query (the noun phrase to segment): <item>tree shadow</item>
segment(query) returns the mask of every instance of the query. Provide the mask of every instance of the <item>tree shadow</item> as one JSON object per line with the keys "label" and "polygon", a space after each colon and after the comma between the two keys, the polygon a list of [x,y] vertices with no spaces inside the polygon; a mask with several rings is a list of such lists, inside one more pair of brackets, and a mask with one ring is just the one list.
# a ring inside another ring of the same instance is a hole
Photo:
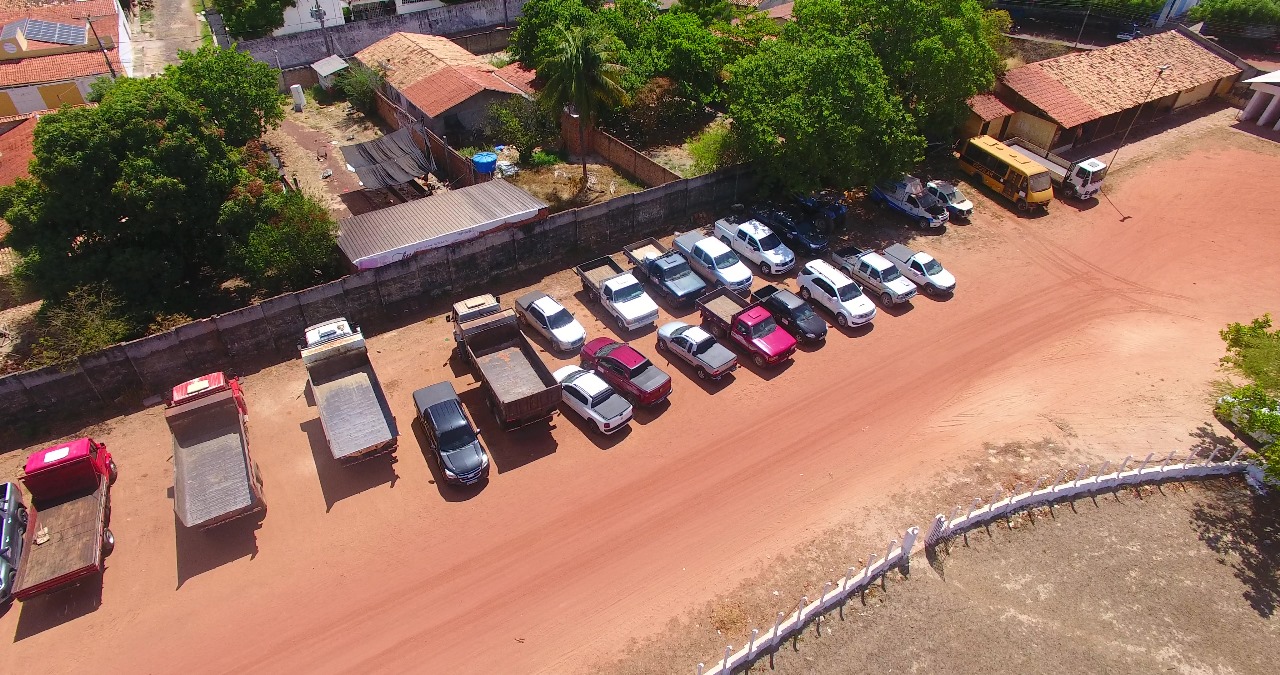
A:
{"label": "tree shadow", "polygon": [[330,512],[337,502],[385,484],[393,488],[399,477],[394,468],[395,453],[386,453],[351,464],[344,464],[333,458],[320,420],[315,418],[298,425],[307,436],[326,504],[326,512]]}
{"label": "tree shadow", "polygon": [[1204,422],[1188,435],[1194,440],[1190,447],[1196,458],[1207,459],[1212,455],[1219,460],[1228,460],[1238,447],[1236,439],[1218,434],[1211,423]]}
{"label": "tree shadow", "polygon": [[94,574],[75,585],[44,595],[23,602],[14,637],[15,642],[37,635],[45,631],[71,622],[94,612],[101,606],[104,575]]}
{"label": "tree shadow", "polygon": [[1240,479],[1204,481],[1201,488],[1212,495],[1209,499],[1196,502],[1192,508],[1191,523],[1206,546],[1224,559],[1224,563],[1230,565],[1236,578],[1245,586],[1243,597],[1262,618],[1272,618],[1280,605],[1280,491],[1271,490],[1265,495],[1254,494]]}
{"label": "tree shadow", "polygon": [[[206,530],[186,527],[174,516],[176,548],[177,591],[190,579],[244,557],[255,558],[258,552],[256,533],[265,517],[266,508],[244,517],[235,519]],[[172,487],[169,492],[172,499]]]}

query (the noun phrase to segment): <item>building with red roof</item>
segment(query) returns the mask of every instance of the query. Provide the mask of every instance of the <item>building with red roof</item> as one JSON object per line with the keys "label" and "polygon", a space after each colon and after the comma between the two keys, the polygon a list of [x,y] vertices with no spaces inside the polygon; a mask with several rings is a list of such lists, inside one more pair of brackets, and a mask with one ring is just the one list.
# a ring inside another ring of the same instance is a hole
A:
{"label": "building with red roof", "polygon": [[54,110],[64,105],[82,105],[86,102],[91,84],[99,78],[130,74],[132,70],[131,44],[129,38],[127,16],[114,0],[0,0],[0,117]]}
{"label": "building with red roof", "polygon": [[499,69],[480,56],[475,55],[442,36],[397,32],[356,53],[355,59],[367,67],[384,70],[384,94],[437,134],[454,134],[475,131],[481,127],[491,104],[516,96],[528,96],[533,87],[533,71],[514,65]]}

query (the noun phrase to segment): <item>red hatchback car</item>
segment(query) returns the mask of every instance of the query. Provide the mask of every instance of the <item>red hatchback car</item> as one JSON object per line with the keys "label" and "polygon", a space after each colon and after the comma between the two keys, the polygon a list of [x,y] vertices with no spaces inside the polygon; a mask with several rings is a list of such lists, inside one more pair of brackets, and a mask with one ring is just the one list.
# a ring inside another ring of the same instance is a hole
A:
{"label": "red hatchback car", "polygon": [[601,337],[587,342],[580,351],[584,367],[593,369],[622,395],[640,405],[654,405],[664,400],[670,395],[672,388],[671,378],[628,344]]}

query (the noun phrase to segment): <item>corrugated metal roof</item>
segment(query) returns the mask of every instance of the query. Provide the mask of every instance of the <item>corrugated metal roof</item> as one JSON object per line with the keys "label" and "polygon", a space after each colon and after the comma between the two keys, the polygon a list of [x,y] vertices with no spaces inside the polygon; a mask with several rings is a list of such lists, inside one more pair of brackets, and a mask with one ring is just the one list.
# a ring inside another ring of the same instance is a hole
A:
{"label": "corrugated metal roof", "polygon": [[341,220],[337,243],[349,260],[359,268],[364,269],[380,266],[415,253],[476,237],[503,224],[530,220],[549,205],[502,179],[494,179],[484,183],[438,194],[406,203]]}
{"label": "corrugated metal roof", "polygon": [[321,77],[325,77],[348,67],[347,61],[336,55],[330,55],[316,62],[311,65],[312,69]]}

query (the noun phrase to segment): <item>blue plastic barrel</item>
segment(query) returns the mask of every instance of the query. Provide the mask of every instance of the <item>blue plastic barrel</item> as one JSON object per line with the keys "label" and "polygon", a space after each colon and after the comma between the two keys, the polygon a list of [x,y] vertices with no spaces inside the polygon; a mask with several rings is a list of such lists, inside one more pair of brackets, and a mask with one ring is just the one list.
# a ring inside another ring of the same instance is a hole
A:
{"label": "blue plastic barrel", "polygon": [[478,172],[484,174],[491,174],[495,171],[497,160],[497,155],[492,152],[481,152],[475,154],[472,159],[475,167]]}

